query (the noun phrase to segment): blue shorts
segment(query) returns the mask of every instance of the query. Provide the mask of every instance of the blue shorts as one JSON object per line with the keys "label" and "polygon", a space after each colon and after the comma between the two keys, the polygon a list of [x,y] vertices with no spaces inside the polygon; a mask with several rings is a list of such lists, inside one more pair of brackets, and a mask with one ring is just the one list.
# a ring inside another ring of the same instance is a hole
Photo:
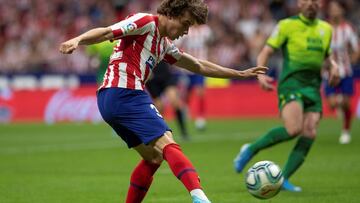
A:
{"label": "blue shorts", "polygon": [[115,131],[127,144],[129,148],[131,148],[143,143],[147,145],[152,141],[160,137],[167,131],[172,131],[167,125],[162,117],[154,106],[150,97],[145,91],[139,90],[134,90],[122,88],[107,88],[105,89],[100,89],[97,95],[98,108],[103,118]]}
{"label": "blue shorts", "polygon": [[333,87],[329,86],[328,81],[325,81],[325,95],[328,96],[336,94],[340,94],[344,95],[351,96],[354,94],[354,87],[353,78],[352,76],[348,76],[346,77],[341,79],[340,83],[337,86]]}
{"label": "blue shorts", "polygon": [[197,74],[186,73],[178,71],[180,72],[174,72],[174,80],[175,80],[179,83],[183,83],[185,86],[187,91],[191,91],[195,86],[200,87],[204,87],[205,83],[205,77],[201,75]]}
{"label": "blue shorts", "polygon": [[196,74],[189,74],[188,76],[189,80],[189,84],[188,88],[191,89],[195,86],[202,86],[200,87],[204,86],[204,76]]}

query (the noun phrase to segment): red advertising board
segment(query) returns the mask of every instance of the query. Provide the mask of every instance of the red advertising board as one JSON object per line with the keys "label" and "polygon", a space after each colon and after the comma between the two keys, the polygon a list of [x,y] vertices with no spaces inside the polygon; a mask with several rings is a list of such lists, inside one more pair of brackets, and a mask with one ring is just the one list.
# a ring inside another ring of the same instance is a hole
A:
{"label": "red advertising board", "polygon": [[96,87],[82,87],[72,90],[68,89],[52,90],[17,91],[8,90],[5,92],[3,91],[0,97],[0,121],[7,122],[15,122],[19,121],[23,122],[30,121],[41,122],[45,121],[49,123],[65,121],[89,121],[96,122],[101,121],[101,117],[98,111],[96,101]]}
{"label": "red advertising board", "polygon": [[[23,91],[1,90],[0,95],[0,122],[48,122],[48,123],[72,121],[81,121],[98,122],[102,120],[97,108],[96,99],[96,86],[84,87],[76,89],[44,90]],[[206,90],[206,116],[209,118],[224,118],[247,117],[274,117],[278,116],[276,92],[266,92],[261,90],[256,83],[243,83],[224,88],[210,88]],[[360,95],[358,90],[352,101],[353,108],[357,111],[357,117],[360,117]],[[189,111],[193,115],[197,115],[197,100],[195,96],[190,103]],[[324,103],[324,116],[330,116],[334,115]],[[165,117],[170,118],[172,117],[171,109],[167,108],[165,113]],[[360,90],[360,81],[356,81],[356,89]]]}

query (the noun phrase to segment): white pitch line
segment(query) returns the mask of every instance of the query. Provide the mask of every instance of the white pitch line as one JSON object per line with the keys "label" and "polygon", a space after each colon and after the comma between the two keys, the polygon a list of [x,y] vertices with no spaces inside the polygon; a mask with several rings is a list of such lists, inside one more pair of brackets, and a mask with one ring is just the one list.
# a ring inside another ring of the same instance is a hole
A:
{"label": "white pitch line", "polygon": [[[119,137],[119,140],[113,140],[103,141],[103,140],[88,142],[84,142],[60,144],[35,145],[31,146],[18,146],[4,147],[0,148],[0,155],[17,154],[21,154],[38,153],[45,152],[68,151],[74,151],[94,149],[106,149],[120,147],[125,148],[126,146]],[[226,137],[219,134],[209,134],[198,136],[195,135],[191,137],[190,143],[202,143],[218,141],[237,140],[249,139],[255,135],[260,134],[256,132],[247,132],[245,133],[234,133],[230,134],[228,133]],[[179,137],[178,139],[180,143],[185,144],[185,142],[182,142]],[[175,135],[175,139],[177,138]]]}

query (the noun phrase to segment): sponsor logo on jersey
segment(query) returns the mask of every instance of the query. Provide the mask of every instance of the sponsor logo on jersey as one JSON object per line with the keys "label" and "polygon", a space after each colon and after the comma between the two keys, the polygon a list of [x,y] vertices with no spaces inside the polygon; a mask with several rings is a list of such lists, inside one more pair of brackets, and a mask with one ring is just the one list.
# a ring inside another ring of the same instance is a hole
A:
{"label": "sponsor logo on jersey", "polygon": [[155,67],[155,63],[156,63],[154,58],[151,56],[150,55],[147,61],[146,60],[146,65],[148,65],[150,69],[153,69]]}

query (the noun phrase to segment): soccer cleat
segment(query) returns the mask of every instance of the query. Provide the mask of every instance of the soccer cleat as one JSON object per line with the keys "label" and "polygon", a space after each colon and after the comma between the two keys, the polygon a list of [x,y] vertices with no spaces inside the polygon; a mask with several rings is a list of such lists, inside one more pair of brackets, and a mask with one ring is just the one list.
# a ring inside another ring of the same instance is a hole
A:
{"label": "soccer cleat", "polygon": [[351,134],[350,136],[349,132],[345,131],[344,130],[339,138],[339,143],[342,144],[349,144],[351,141]]}
{"label": "soccer cleat", "polygon": [[195,125],[196,129],[200,131],[204,131],[206,127],[206,120],[203,118],[197,118],[195,121]]}
{"label": "soccer cleat", "polygon": [[301,192],[302,190],[302,188],[298,186],[296,186],[292,184],[287,180],[289,179],[285,179],[282,185],[282,190],[284,190],[292,192]]}
{"label": "soccer cleat", "polygon": [[253,155],[251,151],[249,150],[250,144],[248,143],[242,146],[240,151],[238,155],[235,157],[234,162],[234,166],[235,170],[237,173],[241,173],[247,163],[249,162]]}
{"label": "soccer cleat", "polygon": [[212,203],[208,200],[205,200],[198,197],[194,195],[193,197],[192,195],[192,202],[195,203]]}

